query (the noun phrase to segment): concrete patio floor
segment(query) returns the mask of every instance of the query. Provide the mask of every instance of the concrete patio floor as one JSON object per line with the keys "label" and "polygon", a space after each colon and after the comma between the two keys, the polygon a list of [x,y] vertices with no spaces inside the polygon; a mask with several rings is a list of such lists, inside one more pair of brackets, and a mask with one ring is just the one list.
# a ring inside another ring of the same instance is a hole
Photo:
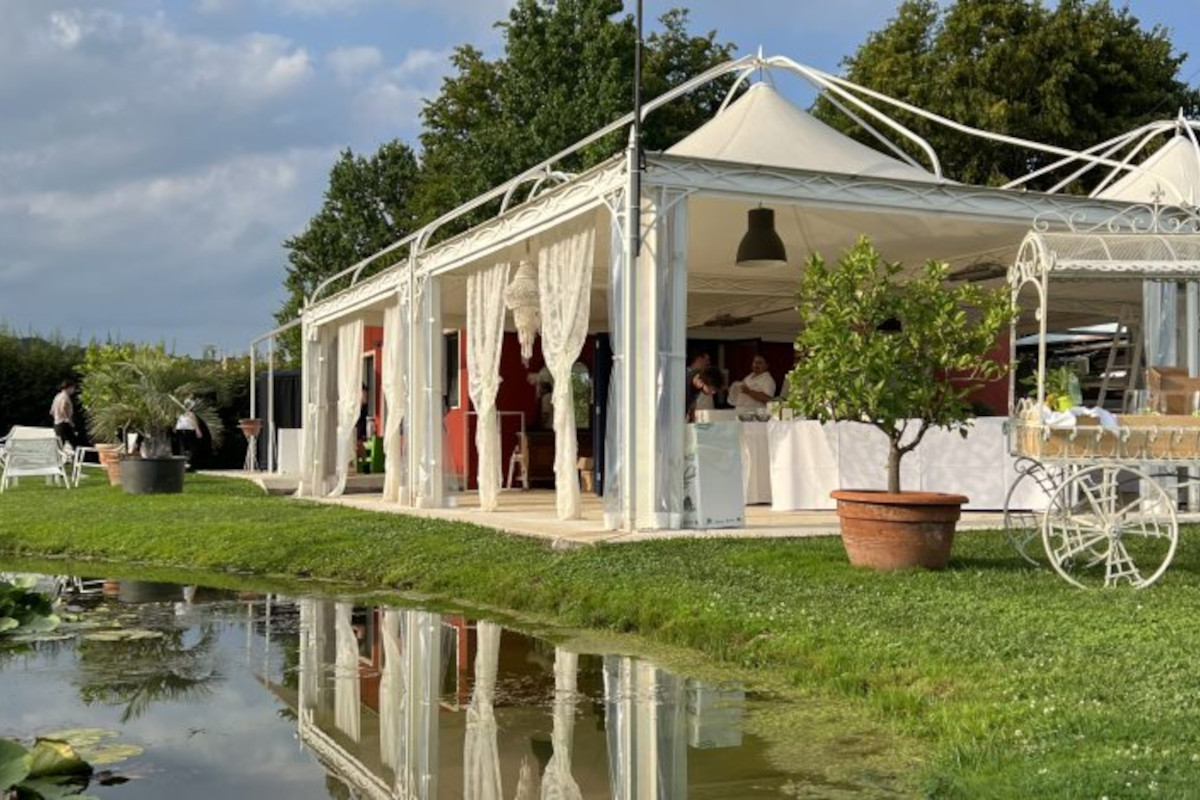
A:
{"label": "concrete patio floor", "polygon": [[[436,509],[412,509],[384,502],[377,485],[383,476],[352,476],[351,493],[338,497],[316,499],[312,501],[379,513],[389,513],[470,523],[513,534],[548,540],[562,546],[692,538],[795,538],[836,535],[838,531],[837,517],[834,511],[774,511],[766,505],[746,507],[745,527],[705,530],[610,531],[604,529],[602,499],[594,495],[583,494],[583,519],[564,521],[555,520],[555,493],[551,490],[506,490],[501,492],[498,511],[488,513],[479,510],[477,493],[471,492],[451,495],[451,507]],[[236,471],[210,471],[205,474],[253,481],[267,492],[277,493],[294,491],[296,479],[292,477]],[[1003,515],[999,512],[964,512],[958,530],[1003,528]]]}

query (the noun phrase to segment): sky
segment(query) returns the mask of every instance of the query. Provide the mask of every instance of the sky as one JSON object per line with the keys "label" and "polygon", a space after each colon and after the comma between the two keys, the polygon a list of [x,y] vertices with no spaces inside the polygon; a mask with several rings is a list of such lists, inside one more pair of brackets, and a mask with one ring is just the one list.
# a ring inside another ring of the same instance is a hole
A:
{"label": "sky", "polygon": [[[504,17],[512,0],[0,0],[4,23],[0,28],[0,324],[24,333],[164,342],[179,353],[245,352],[251,339],[275,326],[273,312],[282,304],[286,254],[281,245],[319,210],[329,168],[343,147],[369,153],[394,137],[416,144],[422,100],[437,94],[453,46],[468,42],[495,56],[501,40],[492,23]],[[762,50],[829,70],[895,13],[894,0],[644,0],[648,21],[674,5],[690,7],[694,30],[714,30],[745,53]],[[1200,78],[1200,26],[1187,24],[1194,0],[1131,0],[1130,9],[1147,25],[1166,25],[1178,50],[1195,53],[1181,75],[1194,85]],[[802,98],[804,89],[783,84],[784,91]]]}

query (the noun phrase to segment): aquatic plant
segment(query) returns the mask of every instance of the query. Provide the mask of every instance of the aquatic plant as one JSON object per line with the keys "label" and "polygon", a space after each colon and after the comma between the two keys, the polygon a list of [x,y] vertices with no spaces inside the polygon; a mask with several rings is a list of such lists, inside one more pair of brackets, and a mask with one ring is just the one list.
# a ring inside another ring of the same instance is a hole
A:
{"label": "aquatic plant", "polygon": [[59,625],[61,620],[54,612],[54,599],[35,590],[35,582],[33,578],[19,577],[9,580],[0,580],[0,637],[45,633],[53,630]]}

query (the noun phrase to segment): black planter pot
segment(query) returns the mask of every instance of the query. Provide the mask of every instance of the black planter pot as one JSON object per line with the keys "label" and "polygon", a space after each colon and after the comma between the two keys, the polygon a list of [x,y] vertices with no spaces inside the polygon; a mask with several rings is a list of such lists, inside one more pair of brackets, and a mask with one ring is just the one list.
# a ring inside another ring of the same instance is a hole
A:
{"label": "black planter pot", "polygon": [[163,458],[127,458],[122,460],[121,465],[122,486],[127,494],[156,494],[181,493],[183,489],[186,459],[179,456],[170,456]]}

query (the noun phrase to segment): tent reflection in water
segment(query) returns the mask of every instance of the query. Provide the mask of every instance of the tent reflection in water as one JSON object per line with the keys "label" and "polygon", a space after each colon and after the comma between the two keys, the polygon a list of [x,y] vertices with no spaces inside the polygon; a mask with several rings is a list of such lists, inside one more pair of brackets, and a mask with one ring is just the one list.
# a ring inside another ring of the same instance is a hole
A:
{"label": "tent reflection in water", "polygon": [[430,800],[443,795],[487,800],[608,796],[627,799],[680,797],[689,791],[745,780],[747,786],[790,780],[765,758],[765,746],[745,750],[741,726],[744,692],[685,679],[634,657],[587,654],[507,630],[492,622],[410,609],[359,606],[344,602],[298,599],[300,621],[298,694],[277,694],[296,709],[299,738],[334,778],[364,798]]}
{"label": "tent reflection in water", "polygon": [[[493,410],[503,417],[504,389],[525,376],[502,372],[519,350],[514,323],[494,285],[524,262],[536,264],[542,347],[561,394],[555,408],[571,405],[563,379],[590,337],[606,336],[613,350],[607,395],[594,398],[596,419],[605,430],[594,439],[603,503],[580,502],[575,433],[568,413],[554,415],[554,510],[541,512],[549,519],[586,519],[612,529],[675,529],[681,525],[685,363],[688,341],[790,343],[796,334],[795,312],[788,307],[803,259],[814,251],[831,260],[865,234],[887,259],[915,268],[930,258],[949,262],[954,279],[998,285],[1035,219],[1052,233],[1072,225],[1098,224],[1153,190],[1167,204],[1195,203],[1200,173],[1192,121],[1154,122],[1084,151],[1007,138],[1038,163],[1055,162],[1003,187],[967,186],[944,174],[935,150],[896,116],[899,111],[992,143],[998,138],[867,92],[836,76],[783,57],[746,56],[687,82],[645,105],[645,115],[725,75],[736,85],[717,115],[663,153],[644,153],[645,170],[637,171],[635,151],[620,153],[575,176],[560,165],[596,138],[531,168],[317,287],[301,315],[306,409],[301,494],[322,497],[341,485],[338,449],[339,355],[354,319],[389,330],[382,338],[383,363],[392,364],[383,405],[389,445],[386,502],[422,509],[446,508],[451,487],[479,480],[479,506],[487,513],[504,513],[512,495],[496,492],[496,472],[513,454],[517,431],[503,430],[498,454]],[[814,118],[766,82],[746,83],[759,74],[799,76],[887,142],[871,148]],[[733,264],[750,210],[769,207],[789,262],[738,268]],[[477,397],[481,448],[470,448],[470,402],[447,393],[445,330],[459,333],[471,395]],[[1061,310],[1065,325],[1113,323],[1114,304]],[[444,237],[445,225],[484,208],[498,210],[495,216],[454,237]],[[1091,197],[1063,194],[1063,188],[1091,168],[1104,171]],[[466,451],[460,463],[444,444],[450,422],[456,447]],[[1147,159],[1149,140],[1180,132]],[[625,132],[632,118],[626,116],[596,134]],[[1056,182],[1047,192],[1030,190],[1031,181]],[[630,226],[631,208],[641,208],[639,227]],[[536,425],[536,413],[522,410],[527,425]],[[461,333],[468,321],[487,330]],[[495,333],[504,327],[498,360]]]}

